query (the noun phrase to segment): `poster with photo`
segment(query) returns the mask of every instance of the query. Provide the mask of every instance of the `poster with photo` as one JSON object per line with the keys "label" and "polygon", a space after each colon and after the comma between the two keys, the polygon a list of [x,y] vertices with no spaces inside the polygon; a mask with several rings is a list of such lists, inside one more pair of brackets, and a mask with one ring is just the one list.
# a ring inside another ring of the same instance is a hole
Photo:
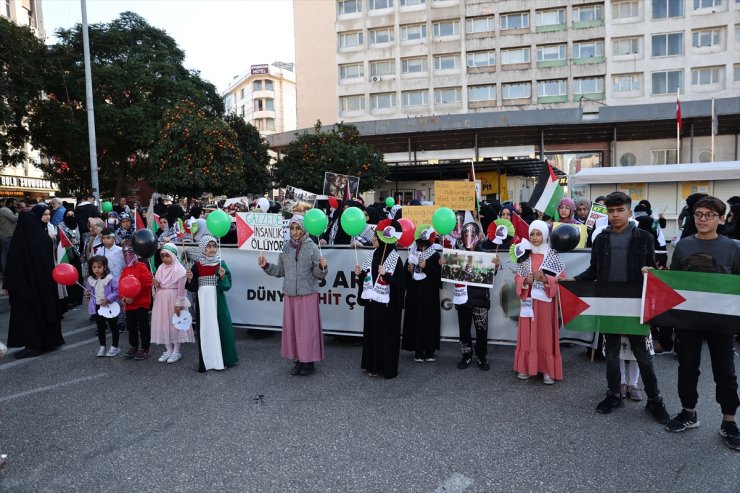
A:
{"label": "poster with photo", "polygon": [[491,288],[494,282],[495,268],[493,260],[498,254],[483,252],[451,249],[445,248],[442,255],[444,262],[442,269],[442,282]]}
{"label": "poster with photo", "polygon": [[326,172],[323,187],[323,194],[327,196],[332,196],[340,200],[353,199],[358,197],[359,183],[359,177]]}

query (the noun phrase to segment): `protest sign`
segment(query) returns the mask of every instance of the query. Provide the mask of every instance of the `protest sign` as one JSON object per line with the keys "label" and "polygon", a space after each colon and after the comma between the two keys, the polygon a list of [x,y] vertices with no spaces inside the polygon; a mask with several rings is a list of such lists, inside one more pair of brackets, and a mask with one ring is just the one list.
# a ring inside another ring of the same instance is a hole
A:
{"label": "protest sign", "polygon": [[411,220],[417,228],[418,227],[423,224],[432,224],[432,218],[434,211],[439,208],[436,206],[403,206],[402,213],[403,217]]}
{"label": "protest sign", "polygon": [[587,228],[592,229],[596,226],[595,225],[599,219],[608,217],[607,210],[606,206],[595,203],[593,203],[587,219],[585,224]]}
{"label": "protest sign", "polygon": [[493,284],[495,272],[495,266],[492,259],[498,254],[484,252],[450,249],[444,248],[442,256],[445,263],[442,267],[442,282],[484,287],[490,288]]}
{"label": "protest sign", "polygon": [[475,183],[470,181],[435,181],[435,205],[442,207],[447,207],[453,210],[476,210],[476,192]]}
{"label": "protest sign", "polygon": [[285,222],[280,214],[274,214],[247,212],[248,213],[241,212],[236,214],[236,219],[238,246],[239,250],[248,250],[264,252],[282,252],[285,237],[284,234]]}
{"label": "protest sign", "polygon": [[326,172],[323,187],[323,195],[332,196],[340,200],[344,200],[358,197],[359,181],[359,177]]}

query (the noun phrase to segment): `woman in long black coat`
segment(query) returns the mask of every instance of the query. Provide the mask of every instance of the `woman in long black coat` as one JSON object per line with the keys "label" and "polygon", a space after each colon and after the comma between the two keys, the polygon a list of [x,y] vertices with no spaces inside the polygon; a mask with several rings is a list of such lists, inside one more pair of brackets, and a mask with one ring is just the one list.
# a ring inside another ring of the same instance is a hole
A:
{"label": "woman in long black coat", "polygon": [[7,265],[2,288],[9,292],[11,312],[10,316],[8,342],[8,347],[25,347],[14,353],[14,357],[19,358],[33,357],[54,349],[64,344],[61,328],[61,317],[57,285],[51,276],[54,267],[53,242],[48,233],[47,225],[50,214],[48,207],[44,204],[39,204],[29,212],[21,212],[9,249]]}

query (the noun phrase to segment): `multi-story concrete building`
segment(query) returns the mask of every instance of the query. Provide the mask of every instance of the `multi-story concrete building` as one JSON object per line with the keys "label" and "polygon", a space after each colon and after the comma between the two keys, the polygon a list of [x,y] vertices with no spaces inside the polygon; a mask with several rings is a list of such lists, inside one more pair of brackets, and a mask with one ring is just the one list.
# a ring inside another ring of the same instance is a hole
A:
{"label": "multi-story concrete building", "polygon": [[682,101],[730,96],[740,91],[740,2],[736,0],[624,0],[607,2],[588,0],[362,0],[310,1],[295,1],[296,59],[299,92],[298,111],[299,127],[309,127],[319,118],[326,123],[507,110],[513,108],[529,110],[580,106],[592,112],[595,105],[627,105],[670,100],[680,91]]}
{"label": "multi-story concrete building", "polygon": [[[15,166],[5,166],[0,162],[0,198],[12,196],[21,198],[26,197],[41,199],[47,197],[56,190],[56,186],[48,180],[44,179],[43,172],[35,165],[47,158],[28,144],[24,147],[28,157],[25,163]],[[45,32],[41,4],[41,0],[3,0],[0,6],[0,15],[21,26],[27,26],[42,43],[45,39]]]}
{"label": "multi-story concrete building", "polygon": [[262,134],[266,135],[294,130],[297,126],[296,113],[296,77],[291,63],[275,62],[271,64],[252,65],[247,73],[236,77],[223,94],[226,109],[227,113],[237,114],[258,128]]}

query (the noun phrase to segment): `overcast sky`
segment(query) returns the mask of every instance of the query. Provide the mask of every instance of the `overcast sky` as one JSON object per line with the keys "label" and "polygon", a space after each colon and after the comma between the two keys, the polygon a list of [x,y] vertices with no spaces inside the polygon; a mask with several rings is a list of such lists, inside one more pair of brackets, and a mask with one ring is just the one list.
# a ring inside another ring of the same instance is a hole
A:
{"label": "overcast sky", "polygon": [[[275,61],[294,62],[294,49],[292,7],[293,0],[87,0],[88,23],[106,23],[116,18],[121,12],[130,11],[138,13],[150,24],[166,31],[186,53],[185,67],[200,71],[203,78],[207,79],[221,91],[225,90],[233,77],[245,73],[252,64],[271,63]],[[81,0],[42,0],[42,8],[48,44],[55,42],[54,32],[59,28],[68,28],[81,21]]]}

